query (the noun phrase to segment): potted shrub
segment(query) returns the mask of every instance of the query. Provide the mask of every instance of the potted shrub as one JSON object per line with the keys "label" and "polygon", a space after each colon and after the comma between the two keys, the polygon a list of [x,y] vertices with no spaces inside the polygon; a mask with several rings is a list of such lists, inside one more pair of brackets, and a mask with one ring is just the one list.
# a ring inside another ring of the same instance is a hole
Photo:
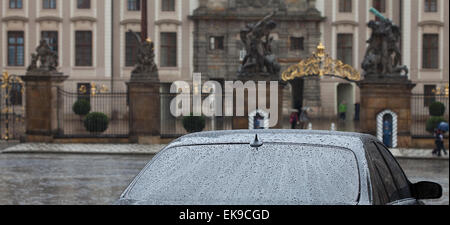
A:
{"label": "potted shrub", "polygon": [[204,130],[206,125],[206,120],[204,116],[196,116],[190,115],[192,116],[187,116],[183,118],[183,126],[187,132],[192,133],[200,132]]}
{"label": "potted shrub", "polygon": [[429,112],[431,116],[428,120],[426,124],[426,130],[431,133],[434,134],[435,129],[439,126],[439,124],[443,122],[447,122],[445,118],[443,117],[445,113],[446,109],[446,107],[443,103],[439,102],[433,102],[429,107]]}
{"label": "potted shrub", "polygon": [[84,125],[87,131],[91,132],[92,133],[101,133],[105,132],[108,128],[109,124],[109,120],[108,116],[103,113],[97,112],[92,112],[87,115],[84,121]]}
{"label": "potted shrub", "polygon": [[86,116],[91,111],[91,107],[90,102],[85,99],[79,99],[79,100],[75,102],[72,108],[73,112],[77,115],[81,116]]}
{"label": "potted shrub", "polygon": [[439,102],[433,102],[429,107],[429,112],[431,116],[437,117],[441,117],[445,114],[446,108],[446,107],[443,103]]}

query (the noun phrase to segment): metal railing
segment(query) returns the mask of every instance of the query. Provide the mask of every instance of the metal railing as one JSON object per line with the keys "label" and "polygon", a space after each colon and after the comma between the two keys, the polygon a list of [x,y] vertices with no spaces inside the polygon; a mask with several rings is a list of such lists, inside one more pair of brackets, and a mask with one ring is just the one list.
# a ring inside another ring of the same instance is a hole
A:
{"label": "metal railing", "polygon": [[435,102],[441,102],[446,106],[446,110],[443,116],[445,118],[448,120],[449,116],[449,100],[448,96],[444,95],[433,95],[417,94],[413,94],[411,101],[411,119],[412,117],[411,126],[411,135],[414,137],[419,137],[428,138],[433,137],[433,134],[426,131],[426,126],[427,120],[431,117],[429,111],[429,105]]}
{"label": "metal railing", "polygon": [[[62,138],[89,138],[93,137],[104,138],[127,138],[129,135],[129,108],[127,102],[127,93],[108,93],[88,94],[73,93],[67,92],[61,89],[58,89],[58,133],[55,137]],[[85,126],[84,119],[85,121],[86,116],[82,116],[75,114],[73,107],[76,102],[81,99],[84,99],[90,102],[91,110],[90,112],[99,112],[104,114],[108,117],[109,121],[107,130],[101,133],[97,133],[89,132]]]}

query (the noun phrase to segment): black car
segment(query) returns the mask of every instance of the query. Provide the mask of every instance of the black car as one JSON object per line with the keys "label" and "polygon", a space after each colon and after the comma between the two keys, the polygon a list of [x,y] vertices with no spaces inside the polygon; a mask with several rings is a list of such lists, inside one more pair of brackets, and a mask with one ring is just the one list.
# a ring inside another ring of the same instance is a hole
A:
{"label": "black car", "polygon": [[411,183],[396,160],[387,148],[373,136],[353,133],[288,130],[242,130],[240,131],[206,132],[187,135],[173,142],[160,152],[135,179],[122,195],[117,204],[170,205],[413,205],[422,204],[419,199],[433,199],[442,197],[442,186],[429,182]]}

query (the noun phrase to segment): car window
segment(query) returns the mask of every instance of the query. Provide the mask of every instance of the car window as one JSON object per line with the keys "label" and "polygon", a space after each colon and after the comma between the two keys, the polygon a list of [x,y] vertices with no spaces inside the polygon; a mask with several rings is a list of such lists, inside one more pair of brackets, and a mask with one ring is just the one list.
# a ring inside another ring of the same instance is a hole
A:
{"label": "car window", "polygon": [[[389,199],[387,191],[382,181],[382,179],[377,169],[374,164],[374,160],[372,160],[371,154],[367,154],[369,155],[367,156],[369,160],[368,166],[370,173],[370,178],[372,185],[373,199],[373,203],[376,205],[383,205],[389,203]],[[371,145],[370,148],[375,148],[375,146]]]}
{"label": "car window", "polygon": [[281,204],[285,205],[294,204],[316,205],[327,204],[333,205],[350,204],[356,204],[359,198],[360,190],[360,180],[357,160],[353,152],[343,148],[322,146],[282,144],[273,144],[267,143],[258,149],[252,148],[248,145],[209,145],[174,147],[164,151],[146,168],[127,194],[127,198],[139,201],[144,201],[148,204],[251,204]]}
{"label": "car window", "polygon": [[[369,144],[367,149],[369,153],[371,159],[377,173],[372,175],[381,178],[382,186],[376,186],[376,192],[380,192],[384,192],[387,197],[387,199],[382,196],[382,204],[386,204],[390,202],[396,201],[401,199],[398,192],[394,179],[386,162],[376,146],[373,142]],[[382,195],[379,193],[378,194]]]}
{"label": "car window", "polygon": [[400,200],[401,199],[405,199],[410,198],[412,197],[410,189],[409,183],[403,171],[400,166],[396,160],[387,148],[383,145],[379,143],[375,143],[378,149],[381,153],[387,163],[387,164],[390,169],[393,178],[397,188]]}

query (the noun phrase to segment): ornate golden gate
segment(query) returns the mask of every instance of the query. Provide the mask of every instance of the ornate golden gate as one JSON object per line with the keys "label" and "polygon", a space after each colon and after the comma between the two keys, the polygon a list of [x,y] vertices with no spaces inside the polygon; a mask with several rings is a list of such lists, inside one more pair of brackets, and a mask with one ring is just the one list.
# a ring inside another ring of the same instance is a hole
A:
{"label": "ornate golden gate", "polygon": [[19,139],[21,135],[25,134],[25,112],[24,89],[24,83],[21,78],[15,75],[9,75],[8,72],[4,72],[0,78],[0,139],[8,141],[8,140]]}
{"label": "ornate golden gate", "polygon": [[321,43],[317,48],[317,52],[313,53],[311,57],[305,60],[303,60],[297,64],[290,67],[282,73],[282,78],[284,81],[288,81],[308,76],[332,76],[341,78],[349,81],[356,82],[361,80],[361,76],[359,72],[351,66],[343,63],[342,61],[332,59],[329,55],[325,53],[325,46]]}

